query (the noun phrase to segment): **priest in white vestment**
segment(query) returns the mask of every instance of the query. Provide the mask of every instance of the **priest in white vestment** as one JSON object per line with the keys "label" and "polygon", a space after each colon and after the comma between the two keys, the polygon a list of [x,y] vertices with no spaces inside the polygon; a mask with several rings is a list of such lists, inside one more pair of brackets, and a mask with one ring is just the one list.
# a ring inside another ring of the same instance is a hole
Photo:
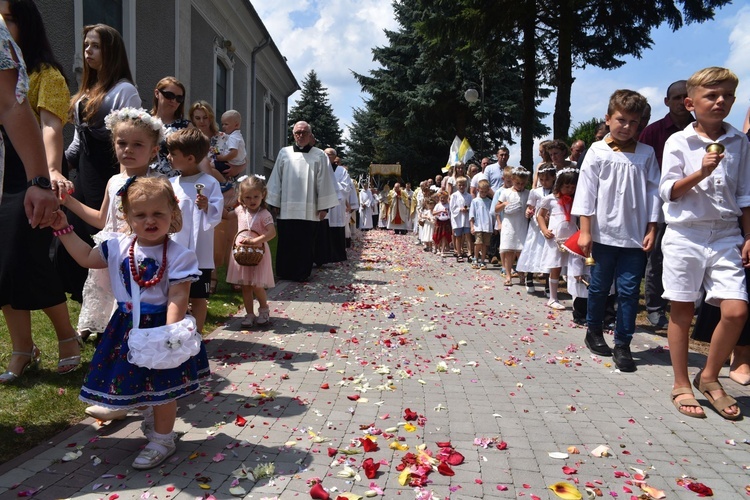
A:
{"label": "priest in white vestment", "polygon": [[284,148],[279,152],[267,185],[268,193],[266,200],[268,205],[275,208],[274,212],[278,214],[277,227],[278,240],[276,262],[276,274],[278,278],[296,281],[306,281],[311,273],[313,262],[313,252],[317,226],[326,215],[328,210],[338,204],[338,197],[331,167],[324,152],[313,146],[314,141],[310,126],[307,122],[301,121],[295,124],[293,130],[295,145]]}

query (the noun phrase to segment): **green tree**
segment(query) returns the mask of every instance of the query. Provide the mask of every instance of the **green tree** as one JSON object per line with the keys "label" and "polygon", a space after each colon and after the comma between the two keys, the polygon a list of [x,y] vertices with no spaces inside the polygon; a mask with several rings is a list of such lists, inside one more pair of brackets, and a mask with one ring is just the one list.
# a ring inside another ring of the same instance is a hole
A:
{"label": "green tree", "polygon": [[571,136],[567,139],[567,143],[570,145],[575,141],[580,139],[584,141],[588,148],[595,140],[596,129],[602,121],[600,118],[591,118],[590,120],[579,123],[572,131]]}
{"label": "green tree", "polygon": [[376,113],[372,111],[366,102],[365,108],[353,108],[353,122],[349,129],[349,139],[345,141],[347,150],[346,163],[349,168],[350,175],[354,178],[367,174],[370,163],[374,163],[378,157],[377,152],[377,147],[379,128],[379,119]]}
{"label": "green tree", "polygon": [[[414,181],[434,176],[446,162],[453,136],[467,137],[477,155],[491,155],[499,145],[512,143],[514,134],[520,131],[521,106],[520,101],[521,71],[517,63],[517,53],[513,47],[499,48],[491,60],[459,43],[440,51],[414,29],[416,24],[431,12],[428,8],[420,7],[418,0],[405,0],[393,4],[399,27],[398,31],[386,31],[388,45],[373,49],[373,57],[381,66],[366,75],[354,74],[363,90],[369,94],[368,109],[377,115],[377,127],[374,163],[401,163],[404,176]],[[481,91],[480,101],[469,104],[463,94],[470,86]],[[543,134],[545,129],[538,114],[534,127]]]}
{"label": "green tree", "polygon": [[[701,22],[713,18],[715,9],[727,4],[731,0],[635,0],[624,2],[604,0],[418,0],[423,7],[431,9],[431,14],[420,21],[416,27],[430,42],[432,46],[448,47],[457,41],[484,54],[493,54],[498,46],[511,45],[521,46],[520,60],[525,73],[523,84],[523,128],[529,127],[535,112],[534,98],[539,96],[539,80],[557,90],[553,126],[554,137],[567,137],[570,127],[570,98],[573,81],[573,69],[591,65],[606,69],[618,68],[624,64],[623,56],[630,55],[638,57],[654,43],[649,33],[664,22],[673,30],[679,29],[684,23]],[[522,164],[532,159],[532,133],[522,130]]]}
{"label": "green tree", "polygon": [[338,150],[342,143],[342,131],[339,125],[338,118],[334,115],[333,110],[328,100],[327,88],[323,87],[314,70],[310,70],[303,83],[300,97],[289,111],[288,120],[289,125],[288,136],[289,144],[293,142],[292,128],[295,122],[306,121],[311,125],[316,141],[316,146],[323,148],[331,147]]}

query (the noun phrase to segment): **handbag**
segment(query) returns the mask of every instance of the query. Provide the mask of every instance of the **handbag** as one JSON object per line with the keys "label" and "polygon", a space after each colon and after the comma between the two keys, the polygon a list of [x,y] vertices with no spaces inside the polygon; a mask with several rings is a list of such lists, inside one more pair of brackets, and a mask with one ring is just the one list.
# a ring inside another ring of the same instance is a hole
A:
{"label": "handbag", "polygon": [[[200,352],[202,338],[197,329],[195,319],[187,314],[183,319],[176,323],[150,328],[142,328],[135,326],[129,331],[127,360],[134,365],[145,368],[158,370],[175,368]],[[140,288],[130,275],[131,293],[133,300],[133,325],[140,325]]]}

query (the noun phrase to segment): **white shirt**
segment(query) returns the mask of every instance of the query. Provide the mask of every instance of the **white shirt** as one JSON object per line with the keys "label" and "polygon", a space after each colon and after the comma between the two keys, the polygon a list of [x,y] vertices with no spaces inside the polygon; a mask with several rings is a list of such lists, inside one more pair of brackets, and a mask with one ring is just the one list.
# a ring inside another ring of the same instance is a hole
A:
{"label": "white shirt", "polygon": [[469,220],[469,211],[463,211],[463,207],[470,207],[472,198],[468,192],[461,193],[456,191],[451,195],[449,204],[451,215],[451,224],[453,229],[457,228],[470,227]]}
{"label": "white shirt", "polygon": [[670,202],[670,196],[675,182],[701,169],[702,160],[706,153],[705,147],[714,141],[697,134],[693,124],[689,124],[685,129],[672,135],[665,143],[662,164],[662,170],[659,193],[664,203],[663,210],[666,222],[670,224],[701,221],[736,220],[741,214],[741,208],[750,206],[750,142],[745,135],[731,125],[724,123],[725,134],[717,140],[725,147],[724,157],[712,173],[678,199]]}
{"label": "white shirt", "polygon": [[503,187],[504,183],[503,177],[504,171],[503,173],[504,167],[499,166],[499,163],[495,163],[487,166],[484,172],[488,181],[490,182],[490,186],[494,193],[498,193],[496,192]]}
{"label": "white shirt", "polygon": [[661,204],[658,196],[659,176],[659,168],[653,148],[643,143],[637,143],[635,153],[614,152],[604,140],[593,143],[581,166],[572,211],[573,216],[591,216],[591,234],[593,241],[606,245],[624,248],[638,248],[642,246],[648,223],[658,221]]}
{"label": "white shirt", "polygon": [[472,199],[469,212],[469,219],[473,220],[475,232],[481,232],[490,233],[494,231],[494,227],[495,217],[492,215],[491,198],[482,198],[478,196]]}
{"label": "white shirt", "polygon": [[[176,241],[186,248],[195,252],[198,259],[199,269],[211,269],[215,268],[214,259],[214,228],[221,222],[224,204],[224,200],[218,181],[208,174],[202,172],[196,175],[186,176],[182,175],[169,179],[172,185],[182,213],[182,229],[171,236],[172,240]],[[205,212],[197,207],[195,200],[197,196],[197,191],[195,186],[197,183],[204,184],[202,194],[208,198],[208,207]]]}
{"label": "white shirt", "polygon": [[[476,174],[471,178],[470,187],[470,189],[474,189],[476,192],[478,189],[478,185],[479,181],[484,180],[488,180],[487,176],[484,172],[480,172]],[[478,197],[478,193],[476,193],[474,197]]]}
{"label": "white shirt", "polygon": [[279,219],[318,221],[318,211],[330,209],[338,204],[338,199],[332,171],[327,157],[323,151],[313,146],[307,153],[295,151],[293,145],[282,149],[278,155],[267,185],[268,193],[266,201],[269,205],[280,208]]}
{"label": "white shirt", "polygon": [[227,153],[232,149],[237,149],[237,155],[227,163],[234,165],[241,165],[245,163],[246,159],[246,153],[245,142],[239,129],[237,129],[227,136],[225,146]]}
{"label": "white shirt", "polygon": [[353,190],[347,170],[341,166],[336,166],[333,174],[339,203],[330,209],[328,213],[327,218],[331,227],[344,227],[347,221],[346,204],[349,199],[349,193],[350,185]]}

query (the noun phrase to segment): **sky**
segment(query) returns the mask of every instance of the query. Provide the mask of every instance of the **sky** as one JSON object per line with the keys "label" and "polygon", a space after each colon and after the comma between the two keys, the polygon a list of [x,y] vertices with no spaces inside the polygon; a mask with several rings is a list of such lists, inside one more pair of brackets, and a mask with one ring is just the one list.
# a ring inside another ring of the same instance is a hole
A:
{"label": "sky", "polygon": [[[714,21],[688,25],[674,33],[665,26],[651,32],[654,44],[639,60],[629,56],[624,67],[608,71],[593,67],[575,69],[571,103],[572,126],[595,117],[603,118],[609,97],[615,89],[629,88],[640,92],[647,97],[652,107],[652,120],[656,120],[668,113],[663,101],[668,85],[675,80],[686,79],[695,71],[708,66],[726,66],[740,77],[736,103],[726,121],[741,129],[750,100],[750,4],[739,1],[717,11]],[[364,106],[364,95],[351,72],[365,74],[378,66],[372,59],[372,48],[386,45],[387,41],[383,30],[397,30],[398,26],[393,16],[392,0],[299,0],[295,2],[279,2],[275,0],[251,0],[300,85],[311,68],[315,70],[323,86],[327,88],[330,103],[347,138],[347,129],[352,123],[352,108]],[[539,110],[550,113],[545,121],[551,130],[554,95],[542,102]],[[520,158],[520,148],[518,144],[510,146],[511,160]],[[289,105],[293,106],[299,97],[299,92],[290,96]]]}

